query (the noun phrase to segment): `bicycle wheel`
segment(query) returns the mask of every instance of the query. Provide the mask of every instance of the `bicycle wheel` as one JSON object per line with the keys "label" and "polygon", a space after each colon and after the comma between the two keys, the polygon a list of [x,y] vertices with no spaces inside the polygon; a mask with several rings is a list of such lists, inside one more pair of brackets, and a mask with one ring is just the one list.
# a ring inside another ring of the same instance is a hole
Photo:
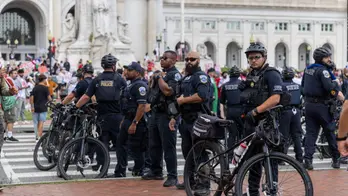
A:
{"label": "bicycle wheel", "polygon": [[[217,155],[223,153],[223,151],[218,143],[209,141],[200,141],[193,146],[189,152],[185,162],[184,173],[185,192],[189,196],[195,195],[195,190],[203,187],[210,188],[210,195],[221,195],[223,191],[223,179],[222,179],[226,165],[224,155],[221,155],[213,159],[212,158]],[[208,161],[205,165],[205,161]]]}
{"label": "bicycle wheel", "polygon": [[46,171],[50,170],[56,166],[55,155],[56,154],[55,149],[56,149],[55,140],[57,140],[59,136],[56,132],[51,131],[43,135],[37,143],[34,149],[33,158],[35,166],[40,170],[45,171]]}
{"label": "bicycle wheel", "polygon": [[[235,184],[235,191],[238,196],[245,194],[250,195],[269,195],[273,196],[277,195],[286,196],[290,195],[303,196],[313,196],[313,187],[312,182],[308,173],[304,167],[297,161],[293,158],[289,156],[282,153],[276,152],[270,152],[270,160],[273,171],[274,169],[277,172],[273,172],[273,183],[276,188],[273,192],[270,189],[269,191],[267,182],[262,182],[262,178],[264,181],[266,177],[262,177],[262,174],[266,175],[264,172],[263,164],[265,159],[265,153],[260,153],[252,157],[245,162],[241,167],[238,173]],[[281,187],[283,181],[290,181],[287,185]],[[303,191],[297,191],[292,188],[299,188],[303,186]],[[283,162],[286,164],[283,166],[278,165],[279,162]],[[286,192],[285,188],[289,188],[292,189]],[[250,181],[251,185],[244,185],[244,183],[249,183]],[[297,174],[300,174],[294,178],[291,177]],[[290,166],[294,167],[292,169],[286,168]],[[290,177],[286,176],[286,174],[290,174]],[[257,175],[260,177],[258,181]],[[261,169],[258,171],[256,170]]]}
{"label": "bicycle wheel", "polygon": [[[82,177],[87,179],[98,178],[104,177],[108,171],[110,162],[110,158],[108,150],[102,142],[96,139],[91,137],[85,138],[77,138],[70,141],[62,148],[58,158],[58,162],[57,166],[58,172],[65,180],[78,179]],[[72,168],[72,172],[68,170]]]}

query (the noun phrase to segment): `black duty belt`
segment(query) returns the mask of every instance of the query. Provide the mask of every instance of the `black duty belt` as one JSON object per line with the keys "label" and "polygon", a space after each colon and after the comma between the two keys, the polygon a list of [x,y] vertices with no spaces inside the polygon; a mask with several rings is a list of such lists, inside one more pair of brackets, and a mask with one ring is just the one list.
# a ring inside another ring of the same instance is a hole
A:
{"label": "black duty belt", "polygon": [[283,107],[284,110],[289,110],[295,108],[300,109],[300,105],[296,105],[298,104],[294,105],[288,105]]}
{"label": "black duty belt", "polygon": [[329,99],[314,97],[305,97],[305,102],[314,103],[319,103],[326,104],[329,100]]}

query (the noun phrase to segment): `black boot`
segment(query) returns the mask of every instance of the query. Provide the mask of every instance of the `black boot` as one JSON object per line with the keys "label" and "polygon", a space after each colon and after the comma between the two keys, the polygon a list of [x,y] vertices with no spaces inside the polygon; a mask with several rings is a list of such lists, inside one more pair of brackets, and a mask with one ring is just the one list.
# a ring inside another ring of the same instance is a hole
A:
{"label": "black boot", "polygon": [[340,163],[339,159],[332,159],[332,162],[331,167],[336,169],[340,169]]}
{"label": "black boot", "polygon": [[308,170],[313,170],[313,167],[312,160],[306,159],[304,161],[304,167]]}

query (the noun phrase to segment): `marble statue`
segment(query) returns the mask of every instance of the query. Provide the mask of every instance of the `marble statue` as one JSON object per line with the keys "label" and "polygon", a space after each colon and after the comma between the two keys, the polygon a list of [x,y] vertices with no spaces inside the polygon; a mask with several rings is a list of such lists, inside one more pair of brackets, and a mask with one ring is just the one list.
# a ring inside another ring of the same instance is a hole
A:
{"label": "marble statue", "polygon": [[200,58],[203,59],[211,59],[207,54],[207,48],[205,44],[198,44],[197,47],[197,52],[201,53],[200,54]]}
{"label": "marble statue", "polygon": [[99,0],[97,1],[93,1],[93,29],[94,38],[103,37],[103,36],[107,37],[109,33],[108,29],[107,31],[109,24],[109,6],[107,0]]}
{"label": "marble statue", "polygon": [[122,20],[120,16],[117,16],[118,26],[118,35],[121,42],[125,44],[131,44],[132,42],[130,38],[128,36],[128,23]]}
{"label": "marble statue", "polygon": [[72,42],[76,40],[76,25],[74,16],[70,13],[68,13],[64,22],[63,35],[59,41],[60,41],[60,43]]}

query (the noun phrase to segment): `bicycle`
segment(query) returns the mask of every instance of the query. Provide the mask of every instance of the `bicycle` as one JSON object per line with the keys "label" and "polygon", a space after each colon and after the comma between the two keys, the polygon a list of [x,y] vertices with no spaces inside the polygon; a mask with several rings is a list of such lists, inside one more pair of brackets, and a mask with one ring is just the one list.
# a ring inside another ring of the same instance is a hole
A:
{"label": "bicycle", "polygon": [[[288,195],[298,195],[313,196],[313,190],[312,182],[308,173],[304,167],[297,161],[293,158],[285,154],[273,150],[280,146],[281,136],[278,130],[278,120],[282,106],[276,106],[264,113],[264,117],[260,120],[255,132],[236,143],[232,148],[225,150],[227,146],[221,144],[221,139],[226,144],[227,128],[235,122],[228,120],[223,120],[216,117],[203,114],[195,121],[192,135],[202,139],[191,148],[186,159],[184,171],[184,176],[185,190],[188,196],[194,195],[193,191],[204,186],[211,188],[212,184],[207,180],[217,184],[216,192],[211,195],[235,195],[235,196],[248,195],[250,190],[242,188],[246,176],[251,176],[249,170],[253,168],[258,164],[261,169],[261,175],[264,168],[266,179],[266,183],[258,184],[257,195],[261,194],[273,196],[278,194],[283,195],[284,191],[280,186],[279,179],[283,177],[287,170],[283,170],[287,165],[295,167],[296,173],[300,174],[300,179],[296,179],[291,183],[301,181],[304,183],[304,193],[300,194],[292,192]],[[232,172],[228,161],[228,154],[244,142],[248,145],[240,157],[235,166],[231,166]],[[262,152],[255,155],[252,149],[259,146],[261,145]],[[196,157],[201,150],[203,158]],[[284,166],[279,165],[280,162],[285,162]],[[212,155],[212,158],[207,158],[206,155]],[[220,131],[222,128],[224,132]]]}
{"label": "bicycle", "polygon": [[[110,158],[108,148],[99,140],[97,138],[100,133],[97,133],[98,129],[101,133],[100,123],[97,120],[97,115],[96,110],[90,108],[87,103],[87,106],[77,110],[75,112],[76,115],[80,116],[82,127],[81,131],[75,134],[75,137],[65,144],[61,150],[58,157],[58,162],[57,167],[58,171],[62,177],[66,180],[70,180],[74,177],[78,175],[78,172],[85,178],[89,177],[94,178],[100,178],[106,176],[109,166],[110,162]],[[72,172],[72,174],[67,173],[68,169],[70,165],[74,165],[73,167],[77,172]],[[84,171],[91,166],[93,170]],[[95,159],[97,160],[97,164],[93,164]],[[93,176],[93,172],[97,172],[95,176]]]}
{"label": "bicycle", "polygon": [[[56,166],[56,162],[61,144],[64,139],[61,136],[61,125],[64,119],[66,113],[72,106],[64,106],[57,104],[52,103],[54,102],[49,102],[45,105],[50,108],[53,113],[51,115],[52,120],[47,133],[42,136],[36,144],[34,149],[33,158],[35,166],[40,170],[44,171],[48,171]],[[40,163],[39,159],[44,157],[44,161]],[[39,152],[41,147],[42,154]]]}

